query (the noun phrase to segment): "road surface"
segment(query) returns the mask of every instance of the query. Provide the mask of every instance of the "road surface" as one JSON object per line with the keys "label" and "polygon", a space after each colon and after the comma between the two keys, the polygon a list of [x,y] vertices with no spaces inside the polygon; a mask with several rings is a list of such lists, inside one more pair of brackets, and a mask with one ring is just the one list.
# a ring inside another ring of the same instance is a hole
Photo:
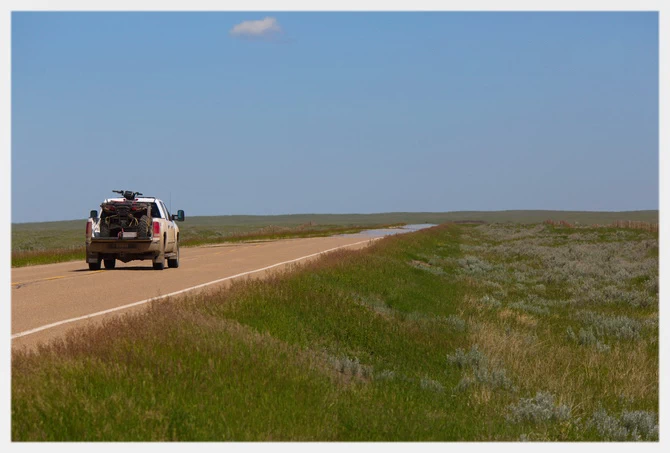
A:
{"label": "road surface", "polygon": [[[343,246],[349,249],[365,247],[371,238],[360,235],[347,236],[280,240],[280,241],[186,248],[181,248],[180,268],[160,271],[153,270],[149,260],[126,263],[118,262],[115,270],[90,271],[83,261],[34,266],[12,269],[12,347],[26,347],[30,348],[64,334],[69,330],[92,323],[98,323],[109,317],[146,308],[150,299],[185,290],[200,285],[207,285],[190,291],[201,291],[230,283],[229,277],[242,278],[249,276],[257,277],[289,265],[284,263],[299,259],[300,262],[316,258],[315,254]],[[258,272],[252,272],[270,266],[274,267]]]}

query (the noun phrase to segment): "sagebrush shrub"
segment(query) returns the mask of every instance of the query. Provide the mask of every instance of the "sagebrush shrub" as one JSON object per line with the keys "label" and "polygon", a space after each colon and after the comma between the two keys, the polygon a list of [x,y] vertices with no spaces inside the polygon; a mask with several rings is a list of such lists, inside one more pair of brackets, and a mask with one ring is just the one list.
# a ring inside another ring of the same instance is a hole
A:
{"label": "sagebrush shrub", "polygon": [[528,422],[533,423],[568,420],[571,416],[571,409],[566,405],[554,405],[554,397],[551,393],[545,392],[537,392],[535,398],[521,398],[517,404],[508,406],[508,413],[507,418],[508,422],[515,423]]}
{"label": "sagebrush shrub", "polygon": [[586,425],[593,427],[603,439],[608,441],[649,440],[658,440],[658,426],[656,414],[648,411],[623,411],[619,418],[609,415],[605,409],[601,408],[596,411]]}

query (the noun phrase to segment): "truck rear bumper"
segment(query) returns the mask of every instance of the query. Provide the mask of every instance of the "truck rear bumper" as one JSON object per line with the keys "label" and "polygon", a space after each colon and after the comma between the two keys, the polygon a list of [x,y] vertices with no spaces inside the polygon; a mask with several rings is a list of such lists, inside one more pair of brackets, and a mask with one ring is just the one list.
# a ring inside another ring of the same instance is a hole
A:
{"label": "truck rear bumper", "polygon": [[93,239],[87,247],[90,252],[97,253],[142,253],[152,251],[158,252],[160,249],[160,240],[144,239]]}
{"label": "truck rear bumper", "polygon": [[162,252],[160,239],[118,239],[114,238],[110,239],[106,239],[95,238],[88,243],[86,249],[86,263],[96,263],[103,259],[118,259],[124,262],[135,260],[153,259]]}

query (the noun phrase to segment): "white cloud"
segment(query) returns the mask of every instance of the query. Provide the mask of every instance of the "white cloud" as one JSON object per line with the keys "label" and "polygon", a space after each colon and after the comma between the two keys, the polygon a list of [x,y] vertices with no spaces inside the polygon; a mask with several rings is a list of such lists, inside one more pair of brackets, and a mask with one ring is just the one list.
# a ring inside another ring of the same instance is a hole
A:
{"label": "white cloud", "polygon": [[280,33],[282,30],[276,18],[270,17],[265,17],[263,20],[245,21],[236,25],[229,31],[232,36],[245,37],[265,37],[276,33]]}

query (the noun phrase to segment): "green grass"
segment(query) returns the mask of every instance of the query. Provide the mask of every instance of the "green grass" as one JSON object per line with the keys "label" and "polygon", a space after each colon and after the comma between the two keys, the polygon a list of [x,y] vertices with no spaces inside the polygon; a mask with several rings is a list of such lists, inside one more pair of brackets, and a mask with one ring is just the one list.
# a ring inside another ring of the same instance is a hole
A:
{"label": "green grass", "polygon": [[447,225],[411,234],[386,238],[361,251],[336,251],[315,262],[260,280],[236,281],[230,289],[156,303],[146,312],[114,319],[102,326],[83,329],[36,351],[14,351],[12,359],[12,440],[193,440],[343,440],[590,440],[657,439],[658,382],[658,258],[647,253],[659,244],[655,233],[615,229],[604,235],[595,228],[564,229],[542,225]]}
{"label": "green grass", "polygon": [[85,260],[85,247],[81,246],[80,247],[64,248],[58,248],[39,250],[24,251],[12,252],[12,267],[22,267],[35,265],[48,264],[71,261],[81,261]]}
{"label": "green grass", "polygon": [[[658,211],[592,212],[568,211],[463,211],[435,213],[325,214],[307,214],[264,216],[235,215],[231,216],[204,216],[188,217],[180,226],[183,243],[187,245],[199,245],[246,240],[306,237],[339,233],[360,231],[364,227],[373,228],[390,225],[421,223],[439,224],[451,221],[476,220],[489,222],[538,223],[549,219],[562,220],[582,224],[609,224],[618,220],[634,220],[658,223]],[[12,223],[12,267],[52,263],[71,260],[84,260],[83,242],[86,219],[55,222],[33,223]]]}

